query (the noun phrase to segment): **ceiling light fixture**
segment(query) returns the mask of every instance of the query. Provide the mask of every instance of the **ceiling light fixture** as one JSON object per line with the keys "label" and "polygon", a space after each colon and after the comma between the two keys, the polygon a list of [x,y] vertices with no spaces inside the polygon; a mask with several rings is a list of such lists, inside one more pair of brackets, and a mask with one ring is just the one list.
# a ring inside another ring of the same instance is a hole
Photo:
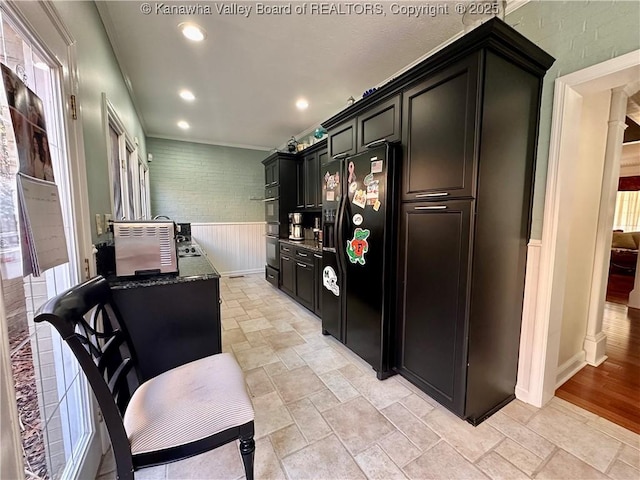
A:
{"label": "ceiling light fixture", "polygon": [[182,23],[178,25],[178,27],[184,36],[188,39],[195,42],[200,42],[206,38],[206,33],[203,28],[193,23]]}
{"label": "ceiling light fixture", "polygon": [[177,123],[177,125],[178,127],[185,130],[190,128],[190,127],[189,123],[183,120],[182,120]]}
{"label": "ceiling light fixture", "polygon": [[299,99],[296,103],[296,107],[300,110],[305,110],[308,108],[309,104],[307,100],[303,99]]}
{"label": "ceiling light fixture", "polygon": [[195,96],[191,91],[187,90],[182,90],[179,92],[179,96],[183,99],[187,101],[193,101],[195,100]]}

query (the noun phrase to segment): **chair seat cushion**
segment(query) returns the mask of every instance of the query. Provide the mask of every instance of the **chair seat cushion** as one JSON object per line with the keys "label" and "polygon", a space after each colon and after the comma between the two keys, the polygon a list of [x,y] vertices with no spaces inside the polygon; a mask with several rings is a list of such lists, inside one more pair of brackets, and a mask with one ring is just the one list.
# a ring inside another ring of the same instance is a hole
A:
{"label": "chair seat cushion", "polygon": [[243,373],[233,356],[228,353],[222,353],[200,359],[175,368],[149,380],[143,384],[134,392],[124,416],[124,425],[130,442],[132,454],[145,453],[183,445],[202,439],[230,428],[248,423],[254,419],[253,407],[246,390]]}

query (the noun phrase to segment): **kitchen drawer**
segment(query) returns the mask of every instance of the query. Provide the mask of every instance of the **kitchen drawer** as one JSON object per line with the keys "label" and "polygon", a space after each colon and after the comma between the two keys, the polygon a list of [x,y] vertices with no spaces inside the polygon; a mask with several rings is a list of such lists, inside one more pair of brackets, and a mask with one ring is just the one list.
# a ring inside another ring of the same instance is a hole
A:
{"label": "kitchen drawer", "polygon": [[266,266],[265,271],[265,279],[270,283],[277,288],[279,287],[279,271],[269,266]]}
{"label": "kitchen drawer", "polygon": [[272,186],[270,187],[266,187],[265,190],[265,199],[275,199],[279,198],[279,186]]}
{"label": "kitchen drawer", "polygon": [[290,256],[293,255],[295,247],[289,244],[280,242],[280,252],[284,253]]}
{"label": "kitchen drawer", "polygon": [[300,248],[295,248],[295,250],[294,254],[296,259],[299,260],[309,263],[309,262],[313,262],[313,253],[311,250]]}

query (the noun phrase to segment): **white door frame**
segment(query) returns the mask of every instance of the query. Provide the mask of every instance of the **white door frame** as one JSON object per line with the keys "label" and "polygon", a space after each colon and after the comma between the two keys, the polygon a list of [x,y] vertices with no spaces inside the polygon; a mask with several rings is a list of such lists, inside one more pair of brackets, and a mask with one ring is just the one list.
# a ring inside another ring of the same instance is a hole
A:
{"label": "white door frame", "polygon": [[[516,394],[519,399],[539,407],[551,399],[555,392],[567,266],[567,255],[569,247],[570,214],[572,203],[574,180],[572,173],[580,138],[579,133],[583,96],[635,83],[640,76],[640,49],[621,56],[556,79],[555,83],[552,125],[548,163],[542,238],[540,243],[534,240],[530,242],[521,340],[520,357]],[[613,171],[616,159],[614,155],[607,155],[606,171]],[[609,187],[603,182],[603,197],[608,198],[610,194]],[[599,250],[604,250],[605,241],[599,240],[596,245]],[[610,232],[599,232],[598,235],[610,235]],[[595,306],[592,300],[590,310]],[[618,169],[620,159],[617,155]]]}

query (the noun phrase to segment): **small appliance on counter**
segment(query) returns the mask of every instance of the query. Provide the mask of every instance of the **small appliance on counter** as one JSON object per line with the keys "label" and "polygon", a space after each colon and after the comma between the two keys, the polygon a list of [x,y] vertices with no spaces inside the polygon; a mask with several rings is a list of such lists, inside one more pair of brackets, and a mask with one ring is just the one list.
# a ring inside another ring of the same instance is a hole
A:
{"label": "small appliance on counter", "polygon": [[303,218],[302,213],[289,213],[289,240],[302,241],[304,240]]}
{"label": "small appliance on counter", "polygon": [[171,274],[178,274],[176,239],[176,227],[173,221],[155,220],[153,221],[113,221],[113,234],[115,250],[115,259],[116,273],[117,277],[144,275]]}
{"label": "small appliance on counter", "polygon": [[319,216],[318,216],[314,218],[313,237],[313,238],[315,242],[321,242],[322,240],[321,220]]}

